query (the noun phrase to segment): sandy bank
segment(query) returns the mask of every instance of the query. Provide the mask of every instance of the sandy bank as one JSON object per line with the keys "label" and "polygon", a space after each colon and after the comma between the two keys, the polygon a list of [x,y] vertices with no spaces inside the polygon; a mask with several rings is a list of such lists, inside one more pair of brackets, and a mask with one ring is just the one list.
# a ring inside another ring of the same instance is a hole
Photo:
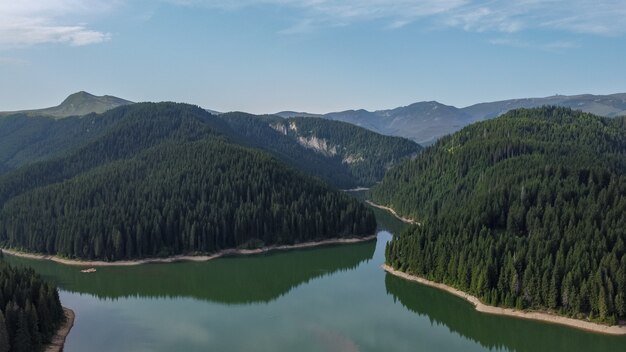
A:
{"label": "sandy bank", "polygon": [[395,276],[408,280],[413,281],[445,291],[468,301],[474,305],[476,310],[483,313],[498,315],[509,316],[518,318],[542,321],[544,322],[563,325],[596,333],[615,335],[626,335],[626,326],[620,325],[609,326],[582,320],[560,316],[548,313],[540,312],[528,312],[507,308],[503,308],[487,305],[483,303],[476,297],[441,283],[437,283],[420,277],[407,274],[396,270],[386,264],[381,267],[389,273]]}
{"label": "sandy bank", "polygon": [[257,249],[228,249],[209,255],[179,255],[163,258],[150,258],[134,260],[114,261],[110,262],[104,261],[94,261],[69,259],[51,255],[35,254],[6,249],[0,249],[4,253],[20,257],[39,260],[48,260],[67,265],[86,266],[129,266],[153,263],[170,263],[184,261],[188,261],[203,262],[225,256],[258,254],[278,250],[286,250],[315,247],[319,246],[335,244],[347,244],[367,241],[375,239],[376,234],[364,237],[330,239],[316,242],[308,242],[291,245],[270,246]]}
{"label": "sandy bank", "polygon": [[414,224],[422,226],[420,225],[422,224],[412,219],[402,217],[393,209],[389,207],[383,206],[375,203],[369,200],[364,201],[369,205],[377,208],[385,210],[389,212],[395,217],[401,221],[410,224]]}
{"label": "sandy bank", "polygon": [[58,329],[56,333],[53,337],[49,345],[45,348],[44,352],[62,352],[66,338],[74,324],[75,314],[71,309],[64,307],[64,311],[66,318],[66,322]]}

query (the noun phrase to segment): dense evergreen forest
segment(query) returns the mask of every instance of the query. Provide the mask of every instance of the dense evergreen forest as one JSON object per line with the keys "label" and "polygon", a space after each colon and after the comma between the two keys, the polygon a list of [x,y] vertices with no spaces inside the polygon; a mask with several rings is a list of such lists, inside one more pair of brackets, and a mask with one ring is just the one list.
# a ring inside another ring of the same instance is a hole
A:
{"label": "dense evergreen forest", "polygon": [[0,259],[0,352],[16,351],[14,352],[27,352],[40,351],[50,340],[64,321],[65,317],[56,288],[42,280],[31,268],[17,268],[10,266]]}
{"label": "dense evergreen forest", "polygon": [[439,141],[416,159],[390,171],[372,193],[374,201],[391,206],[401,213],[422,220],[423,226],[415,226],[395,237],[387,247],[386,261],[395,268],[453,286],[478,297],[488,304],[525,309],[547,310],[566,315],[614,324],[626,317],[626,118],[604,118],[563,108],[546,107],[513,111],[493,120],[477,123]]}
{"label": "dense evergreen forest", "polygon": [[272,128],[272,124],[281,123],[283,119],[274,115],[260,116],[237,112],[222,114],[216,117],[225,121],[237,134],[239,143],[252,147],[265,150],[286,163],[295,167],[309,175],[314,175],[334,186],[343,189],[355,187],[359,184],[359,180],[352,176],[349,169],[339,161],[335,159],[306,148],[298,143],[294,138],[282,134]]}
{"label": "dense evergreen forest", "polygon": [[370,235],[377,226],[372,212],[348,196],[330,189],[324,184],[284,165],[265,153],[235,145],[223,132],[231,129],[227,124],[198,108],[182,104],[163,103],[126,106],[111,111],[126,111],[127,117],[94,140],[63,157],[37,163],[8,173],[0,178],[0,242],[3,246],[75,258],[115,260],[188,253],[209,253],[228,248],[284,244],[338,237]]}

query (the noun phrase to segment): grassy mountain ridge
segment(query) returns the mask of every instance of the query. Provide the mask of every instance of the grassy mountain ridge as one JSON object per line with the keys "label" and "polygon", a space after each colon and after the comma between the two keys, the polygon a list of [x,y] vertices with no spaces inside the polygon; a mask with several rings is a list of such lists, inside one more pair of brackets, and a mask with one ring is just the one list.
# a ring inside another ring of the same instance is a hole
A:
{"label": "grassy mountain ridge", "polygon": [[16,114],[23,114],[27,116],[45,116],[59,119],[74,116],[83,116],[92,113],[101,113],[120,106],[132,104],[133,102],[116,97],[107,95],[101,96],[96,96],[86,92],[82,91],[69,95],[60,105],[53,107],[41,109],[7,112],[0,112],[0,116],[6,116]]}
{"label": "grassy mountain ridge", "polygon": [[424,226],[413,228],[394,238],[387,248],[387,262],[396,268],[456,287],[479,297],[489,304],[522,309],[547,310],[580,318],[588,318],[613,324],[626,317],[626,217],[626,118],[609,119],[563,108],[548,107],[543,108],[515,110],[495,119],[473,124],[450,136],[443,138],[416,158],[390,171],[371,193],[376,202],[391,206],[401,214],[420,219]]}

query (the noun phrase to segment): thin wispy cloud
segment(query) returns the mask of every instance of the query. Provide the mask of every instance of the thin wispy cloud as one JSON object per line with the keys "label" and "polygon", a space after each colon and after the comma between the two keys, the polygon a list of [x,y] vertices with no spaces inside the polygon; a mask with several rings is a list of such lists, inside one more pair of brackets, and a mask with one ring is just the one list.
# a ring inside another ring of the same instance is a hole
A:
{"label": "thin wispy cloud", "polygon": [[[594,35],[615,36],[626,34],[626,3],[621,0],[394,0],[163,0],[154,3],[193,7],[213,11],[236,11],[246,8],[266,6],[290,9],[286,22],[291,23],[281,30],[280,34],[298,34],[370,21],[382,22],[381,28],[395,30],[417,23],[432,28],[455,28],[466,31],[510,34],[533,30],[546,30],[569,33],[581,33]],[[45,43],[61,43],[74,46],[79,46],[103,42],[111,39],[111,33],[89,26],[89,19],[125,7],[121,5],[136,3],[136,0],[0,0],[0,48],[28,46]]]}
{"label": "thin wispy cloud", "polygon": [[106,12],[120,1],[82,0],[0,0],[0,47],[21,47],[47,43],[62,43],[74,46],[79,46],[103,42],[110,39],[111,34],[90,28],[82,20],[82,16]]}
{"label": "thin wispy cloud", "polygon": [[13,66],[20,65],[27,65],[28,63],[29,62],[23,59],[12,57],[4,57],[0,56],[0,66],[5,65],[9,65]]}
{"label": "thin wispy cloud", "polygon": [[626,3],[622,0],[479,0],[400,0],[396,1],[370,0],[245,0],[238,1],[217,0],[163,0],[170,3],[187,6],[201,6],[231,11],[252,6],[276,6],[293,8],[300,11],[295,16],[295,25],[283,31],[285,33],[299,33],[333,25],[347,25],[357,22],[376,20],[388,21],[387,28],[400,28],[418,21],[430,21],[434,26],[458,28],[466,31],[481,32],[516,33],[526,30],[544,29],[568,32],[601,35],[621,35],[626,33]]}
{"label": "thin wispy cloud", "polygon": [[515,48],[524,48],[539,49],[547,51],[558,51],[575,48],[577,48],[580,46],[576,42],[570,41],[562,41],[540,42],[535,42],[521,39],[517,38],[496,38],[489,40],[489,43],[496,45],[507,46]]}

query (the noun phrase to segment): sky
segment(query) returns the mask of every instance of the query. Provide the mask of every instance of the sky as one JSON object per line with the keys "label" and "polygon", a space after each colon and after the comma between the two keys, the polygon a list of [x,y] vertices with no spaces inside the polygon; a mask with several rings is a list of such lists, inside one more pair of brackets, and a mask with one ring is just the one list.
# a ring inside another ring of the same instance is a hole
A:
{"label": "sky", "polygon": [[320,113],[362,108],[372,110],[391,108],[429,100],[462,107],[481,102],[517,98],[581,94],[606,94],[626,92],[626,2],[622,0],[515,0],[359,0],[39,0],[0,0],[0,111],[56,106],[69,94],[83,90],[98,95],[108,94],[135,101],[174,101],[192,103],[212,110],[266,113],[290,110]]}

